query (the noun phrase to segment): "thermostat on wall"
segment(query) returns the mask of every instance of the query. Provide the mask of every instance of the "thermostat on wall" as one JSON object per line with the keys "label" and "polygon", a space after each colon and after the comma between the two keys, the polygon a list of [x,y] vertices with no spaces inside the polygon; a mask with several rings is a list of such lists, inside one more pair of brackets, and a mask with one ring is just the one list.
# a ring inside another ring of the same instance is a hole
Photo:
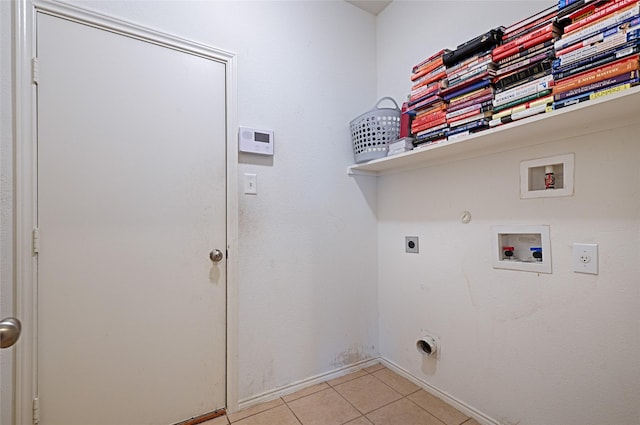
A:
{"label": "thermostat on wall", "polygon": [[261,130],[245,127],[239,127],[239,131],[238,135],[239,139],[239,151],[244,152],[266,155],[273,155],[274,149],[274,135],[273,131],[267,130]]}

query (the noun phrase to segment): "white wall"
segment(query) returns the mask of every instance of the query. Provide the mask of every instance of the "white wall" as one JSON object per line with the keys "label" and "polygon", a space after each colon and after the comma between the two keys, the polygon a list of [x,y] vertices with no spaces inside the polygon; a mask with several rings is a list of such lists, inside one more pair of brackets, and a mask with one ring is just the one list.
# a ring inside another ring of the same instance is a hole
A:
{"label": "white wall", "polygon": [[[75,4],[159,30],[238,53],[238,115],[240,125],[273,129],[275,133],[275,156],[271,159],[240,156],[239,176],[246,172],[258,174],[258,196],[240,194],[239,325],[240,359],[239,396],[241,400],[363,360],[377,356],[377,236],[375,230],[376,181],[358,181],[346,176],[346,167],[353,162],[348,125],[349,121],[375,104],[375,17],[344,2],[128,1],[79,1]],[[2,148],[11,152],[11,141],[3,132]],[[10,205],[2,204],[3,213],[10,211]]]}
{"label": "white wall", "polygon": [[[640,172],[637,164],[640,152],[637,136],[640,125],[431,167],[379,177],[379,246],[379,271],[380,355],[447,394],[503,424],[617,424],[637,424],[640,419],[640,371],[636,354],[640,351],[640,268],[637,261],[640,243]],[[378,17],[378,95],[407,96],[411,66],[446,46],[451,48],[497,25],[508,25],[546,7],[550,2],[394,2]],[[490,226],[496,224],[550,224],[553,271],[551,275],[492,269]],[[519,161],[575,152],[575,197],[519,200]],[[572,273],[571,255],[573,242],[598,243],[600,251],[599,276]],[[415,339],[426,329],[441,338],[442,352],[439,361],[422,358],[415,350]],[[404,254],[403,244],[405,235],[420,236],[420,254]],[[411,27],[412,38],[407,37],[408,16],[422,16],[423,26]],[[471,224],[462,224],[459,218],[464,209],[472,213]]]}

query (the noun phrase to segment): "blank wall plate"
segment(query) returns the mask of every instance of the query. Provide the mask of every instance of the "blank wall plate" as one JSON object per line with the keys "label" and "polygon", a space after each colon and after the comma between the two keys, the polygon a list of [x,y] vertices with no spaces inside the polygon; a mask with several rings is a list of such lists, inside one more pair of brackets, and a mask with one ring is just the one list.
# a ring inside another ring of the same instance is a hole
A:
{"label": "blank wall plate", "polygon": [[592,244],[574,243],[573,248],[573,265],[574,272],[578,273],[593,274],[598,275],[598,244]]}

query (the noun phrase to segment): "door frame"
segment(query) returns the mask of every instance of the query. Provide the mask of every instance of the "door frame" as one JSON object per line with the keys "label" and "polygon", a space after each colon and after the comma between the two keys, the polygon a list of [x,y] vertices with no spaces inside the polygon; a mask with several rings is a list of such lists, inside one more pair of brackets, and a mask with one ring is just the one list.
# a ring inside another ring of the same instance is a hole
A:
{"label": "door frame", "polygon": [[74,6],[45,0],[16,0],[14,23],[15,132],[14,137],[15,161],[15,246],[14,250],[15,272],[15,314],[23,321],[23,332],[20,343],[16,345],[15,378],[15,424],[33,423],[33,417],[37,415],[37,359],[37,254],[33,254],[33,230],[37,224],[37,90],[33,81],[38,67],[33,68],[32,60],[36,55],[36,13],[44,13],[176,50],[215,60],[225,65],[226,83],[226,201],[227,252],[226,351],[226,406],[228,411],[235,411],[238,407],[238,200],[237,184],[238,151],[236,134],[237,122],[237,59],[235,53],[177,37],[166,33]]}

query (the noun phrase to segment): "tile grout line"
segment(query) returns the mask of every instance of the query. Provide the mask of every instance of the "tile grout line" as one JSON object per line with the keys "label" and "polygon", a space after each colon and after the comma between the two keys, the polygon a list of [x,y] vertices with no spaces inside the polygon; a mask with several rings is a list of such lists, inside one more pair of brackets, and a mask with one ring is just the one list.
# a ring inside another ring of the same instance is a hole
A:
{"label": "tile grout line", "polygon": [[[295,399],[286,402],[283,397],[279,397],[280,401],[285,405],[298,422],[299,424],[304,425],[301,419],[295,413],[288,404],[319,393],[326,390],[331,389],[337,394],[360,414],[359,416],[341,424],[345,425],[350,422],[360,418],[370,421],[367,415],[379,410],[403,399],[407,399],[410,403],[427,413],[440,423],[446,425],[446,423],[441,420],[427,409],[419,405],[408,397],[423,390],[420,388],[408,394],[404,395],[393,388],[381,379],[373,374],[386,368],[383,364],[379,363],[380,367],[370,372],[364,368],[351,373],[362,371],[366,374],[359,376],[341,382],[335,385],[330,384],[329,381],[323,381],[327,387]],[[401,397],[388,403],[381,405],[370,411],[365,413],[361,411],[342,395],[335,387],[359,379],[368,375],[371,376]],[[247,418],[255,416],[274,409],[282,404],[277,405],[242,418],[232,423],[227,415],[228,424],[233,424],[241,421]],[[463,425],[473,419],[468,417],[458,425]]]}
{"label": "tile grout line", "polygon": [[[249,415],[238,420],[232,422],[227,415],[227,418],[229,422],[229,424],[237,423],[243,420],[263,413],[274,409],[282,405],[280,404],[276,405],[278,406],[274,406]],[[283,397],[279,397],[276,399],[272,400],[272,402],[278,399],[280,399],[284,405],[288,404],[281,398]]]}
{"label": "tile grout line", "polygon": [[419,405],[415,402],[412,400],[408,398],[408,396],[414,394],[419,391],[419,390],[415,392],[408,395],[403,398],[405,398],[411,403],[417,407],[424,411],[435,419],[435,420],[444,425],[448,425],[446,423],[441,420],[436,416],[428,410]]}
{"label": "tile grout line", "polygon": [[[291,408],[287,402],[283,400],[284,403],[287,408],[292,414],[298,422],[300,425],[304,425],[302,421],[295,413]],[[316,392],[317,393],[312,393],[314,394],[318,393]],[[302,398],[304,398],[303,396]],[[295,401],[294,399],[293,401]]]}

